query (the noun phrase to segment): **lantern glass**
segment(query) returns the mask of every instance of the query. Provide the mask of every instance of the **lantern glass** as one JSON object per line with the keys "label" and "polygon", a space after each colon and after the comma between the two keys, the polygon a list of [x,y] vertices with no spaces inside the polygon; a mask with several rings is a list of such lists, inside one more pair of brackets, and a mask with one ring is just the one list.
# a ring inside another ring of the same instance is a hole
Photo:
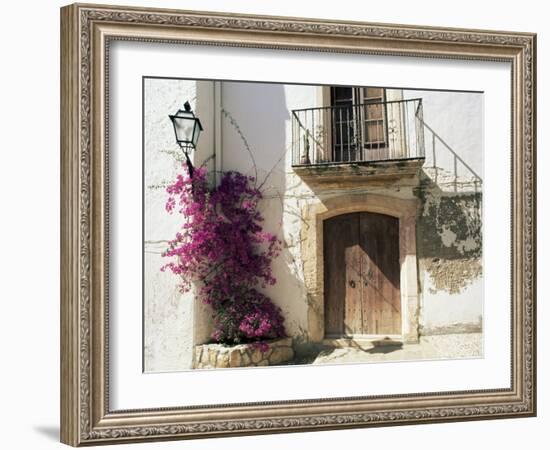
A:
{"label": "lantern glass", "polygon": [[183,110],[181,109],[174,115],[169,116],[173,124],[177,142],[185,151],[191,148],[196,148],[200,134],[203,129],[199,119],[194,114],[191,109],[189,102],[185,102]]}
{"label": "lantern glass", "polygon": [[189,144],[193,143],[194,131],[196,124],[196,120],[192,112],[189,112],[180,110],[175,116],[172,116],[172,119],[176,136],[176,140],[180,143],[185,144]]}
{"label": "lantern glass", "polygon": [[197,118],[195,124],[193,131],[192,142],[193,147],[196,147],[202,128],[200,121]]}

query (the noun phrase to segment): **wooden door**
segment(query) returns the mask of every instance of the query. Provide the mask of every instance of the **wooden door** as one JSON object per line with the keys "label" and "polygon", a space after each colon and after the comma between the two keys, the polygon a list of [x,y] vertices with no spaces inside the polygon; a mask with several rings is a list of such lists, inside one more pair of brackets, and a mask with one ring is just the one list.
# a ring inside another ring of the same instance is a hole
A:
{"label": "wooden door", "polygon": [[325,317],[325,333],[327,337],[367,335],[401,334],[400,282],[399,267],[399,219],[380,214],[362,212],[342,215],[329,219],[324,222]]}

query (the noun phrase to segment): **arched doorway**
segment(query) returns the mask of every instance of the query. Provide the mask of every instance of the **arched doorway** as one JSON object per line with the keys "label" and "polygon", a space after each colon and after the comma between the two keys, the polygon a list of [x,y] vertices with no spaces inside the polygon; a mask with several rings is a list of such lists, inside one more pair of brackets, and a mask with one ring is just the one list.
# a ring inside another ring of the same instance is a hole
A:
{"label": "arched doorway", "polygon": [[324,297],[325,338],[376,335],[401,335],[401,308],[399,237],[399,219],[388,215],[371,212],[355,212],[327,218],[323,223]]}
{"label": "arched doorway", "polygon": [[344,194],[307,205],[303,212],[304,222],[301,231],[301,248],[307,300],[307,339],[312,342],[322,342],[327,336],[325,329],[325,269],[325,240],[324,223],[335,217],[349,214],[366,212],[389,216],[398,224],[399,276],[401,327],[397,335],[406,343],[418,342],[419,299],[416,254],[416,225],[417,199],[404,199],[374,194]]}

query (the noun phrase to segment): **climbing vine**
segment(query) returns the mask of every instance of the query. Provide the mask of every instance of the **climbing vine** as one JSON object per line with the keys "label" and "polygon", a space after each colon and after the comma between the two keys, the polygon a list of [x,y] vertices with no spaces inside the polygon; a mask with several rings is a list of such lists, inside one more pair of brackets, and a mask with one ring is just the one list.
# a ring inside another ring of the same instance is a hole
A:
{"label": "climbing vine", "polygon": [[264,232],[262,224],[264,219],[258,208],[263,193],[255,184],[255,178],[233,171],[223,173],[219,183],[216,187],[209,186],[206,167],[195,168],[191,177],[185,165],[174,182],[167,187],[168,199],[166,203],[167,213],[179,213],[185,218],[181,228],[162,255],[171,260],[161,270],[169,270],[180,278],[180,289],[187,292],[194,283],[198,283],[198,294],[203,302],[212,307],[214,327],[212,338],[215,342],[230,344],[257,342],[286,336],[281,309],[259,290],[276,283],[272,270],[272,260],[281,252],[281,243],[273,233]]}

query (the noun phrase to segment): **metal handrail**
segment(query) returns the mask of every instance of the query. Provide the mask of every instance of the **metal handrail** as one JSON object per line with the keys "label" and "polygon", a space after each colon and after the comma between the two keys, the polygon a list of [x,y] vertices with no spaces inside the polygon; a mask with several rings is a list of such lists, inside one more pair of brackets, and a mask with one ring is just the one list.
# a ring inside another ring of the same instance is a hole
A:
{"label": "metal handrail", "polygon": [[397,100],[385,101],[367,102],[361,103],[355,103],[351,105],[334,105],[328,106],[316,107],[297,109],[292,110],[293,113],[296,112],[315,110],[331,109],[338,108],[360,107],[369,106],[380,104],[407,103],[405,102],[417,102],[422,103],[422,98],[412,98],[410,99]]}
{"label": "metal handrail", "polygon": [[310,131],[303,125],[298,117],[295,113],[295,111],[300,111],[298,110],[293,110],[292,113],[299,125],[306,131],[306,135],[311,137],[313,141],[319,145],[323,145],[322,143],[318,142]]}
{"label": "metal handrail", "polygon": [[368,161],[399,160],[424,157],[424,141],[422,121],[422,98],[415,98],[403,100],[379,101],[296,109],[292,110],[292,166],[323,165],[329,163],[361,162]]}

